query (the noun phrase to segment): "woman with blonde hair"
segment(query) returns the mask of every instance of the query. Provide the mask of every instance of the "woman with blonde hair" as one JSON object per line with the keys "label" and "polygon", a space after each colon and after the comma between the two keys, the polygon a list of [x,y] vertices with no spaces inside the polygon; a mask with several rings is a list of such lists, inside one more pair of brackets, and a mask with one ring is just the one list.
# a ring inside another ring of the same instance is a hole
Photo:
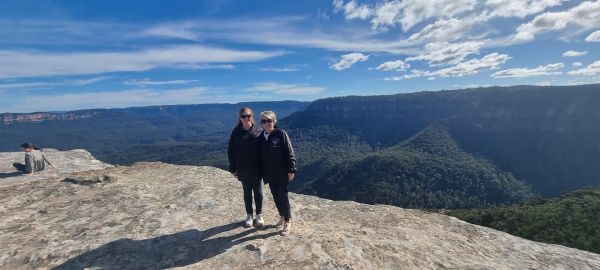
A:
{"label": "woman with blonde hair", "polygon": [[260,114],[261,123],[263,131],[260,137],[260,161],[263,178],[265,183],[268,183],[275,203],[280,216],[280,219],[276,226],[281,229],[281,234],[285,236],[289,234],[291,229],[291,211],[288,193],[288,185],[293,179],[296,172],[296,157],[288,134],[283,130],[277,128],[276,124],[277,120],[276,115],[273,111],[265,111]]}
{"label": "woman with blonde hair", "polygon": [[[256,222],[256,226],[264,226],[264,221],[262,215],[263,195],[259,156],[259,137],[263,129],[255,125],[252,109],[246,107],[239,110],[239,118],[238,123],[232,132],[229,141],[228,152],[229,170],[242,184],[244,196],[244,201],[247,215],[244,224],[245,227],[252,227]],[[253,194],[256,210],[256,217],[253,216],[252,197]]]}

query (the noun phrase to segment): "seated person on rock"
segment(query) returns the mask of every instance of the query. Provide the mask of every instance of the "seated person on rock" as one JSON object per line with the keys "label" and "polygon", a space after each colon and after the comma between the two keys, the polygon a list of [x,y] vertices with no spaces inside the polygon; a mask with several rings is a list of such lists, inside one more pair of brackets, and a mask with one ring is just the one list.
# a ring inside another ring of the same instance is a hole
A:
{"label": "seated person on rock", "polygon": [[25,143],[21,145],[21,146],[25,152],[25,164],[17,163],[13,163],[13,165],[17,170],[22,172],[27,175],[31,175],[35,172],[44,170],[47,162],[52,168],[56,168],[44,155],[40,148],[30,143]]}

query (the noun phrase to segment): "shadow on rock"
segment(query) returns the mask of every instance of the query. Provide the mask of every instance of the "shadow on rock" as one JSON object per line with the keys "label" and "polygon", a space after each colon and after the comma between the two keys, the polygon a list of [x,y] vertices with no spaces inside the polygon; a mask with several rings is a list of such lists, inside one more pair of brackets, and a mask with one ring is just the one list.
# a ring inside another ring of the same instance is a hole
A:
{"label": "shadow on rock", "polygon": [[141,240],[121,239],[114,241],[70,259],[53,269],[77,269],[90,268],[113,269],[160,269],[190,265],[215,256],[222,253],[233,246],[251,240],[265,238],[279,234],[275,232],[265,234],[249,236],[248,235],[261,230],[256,228],[247,230],[234,235],[214,238],[209,238],[218,234],[241,227],[239,222],[215,227],[202,231],[194,229],[148,239]]}
{"label": "shadow on rock", "polygon": [[16,171],[18,172],[2,173],[0,173],[0,179],[5,178],[13,177],[15,176],[24,175],[22,174],[24,173]]}

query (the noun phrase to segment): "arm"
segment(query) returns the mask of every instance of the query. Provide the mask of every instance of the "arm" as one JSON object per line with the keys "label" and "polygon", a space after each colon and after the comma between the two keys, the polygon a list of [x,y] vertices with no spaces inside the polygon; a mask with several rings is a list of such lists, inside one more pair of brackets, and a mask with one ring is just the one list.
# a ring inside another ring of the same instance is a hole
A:
{"label": "arm", "polygon": [[26,153],[25,160],[25,173],[28,175],[32,175],[33,173],[33,157],[31,155],[27,154]]}
{"label": "arm", "polygon": [[55,166],[45,157],[46,156],[42,154],[42,156],[43,160],[47,163],[54,169],[55,169]]}
{"label": "arm", "polygon": [[228,154],[229,168],[228,170],[237,177],[237,167],[235,163],[235,158],[234,139],[235,129],[231,134],[230,136],[228,148]]}
{"label": "arm", "polygon": [[296,167],[296,156],[290,139],[288,134],[284,131],[282,132],[283,136],[284,146],[285,157],[287,161],[288,177],[288,181],[292,181],[297,170]]}

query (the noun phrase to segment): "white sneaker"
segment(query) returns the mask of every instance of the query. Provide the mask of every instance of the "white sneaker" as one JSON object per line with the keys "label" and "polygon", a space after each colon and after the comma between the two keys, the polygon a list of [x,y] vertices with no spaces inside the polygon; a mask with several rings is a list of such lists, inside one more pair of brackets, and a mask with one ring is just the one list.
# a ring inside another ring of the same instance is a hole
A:
{"label": "white sneaker", "polygon": [[283,226],[283,230],[281,231],[281,235],[284,236],[288,235],[290,233],[291,229],[291,221],[287,221],[289,222],[285,222],[285,224]]}
{"label": "white sneaker", "polygon": [[284,217],[282,216],[280,216],[280,220],[278,222],[275,226],[278,228],[282,226],[283,226],[284,222]]}
{"label": "white sneaker", "polygon": [[263,214],[257,214],[256,217],[255,222],[256,220],[256,226],[259,227],[263,227],[264,225],[264,221],[262,215]]}
{"label": "white sneaker", "polygon": [[245,227],[247,228],[252,227],[253,223],[253,216],[254,215],[250,214],[248,215],[247,216],[247,217],[245,221],[244,226]]}

